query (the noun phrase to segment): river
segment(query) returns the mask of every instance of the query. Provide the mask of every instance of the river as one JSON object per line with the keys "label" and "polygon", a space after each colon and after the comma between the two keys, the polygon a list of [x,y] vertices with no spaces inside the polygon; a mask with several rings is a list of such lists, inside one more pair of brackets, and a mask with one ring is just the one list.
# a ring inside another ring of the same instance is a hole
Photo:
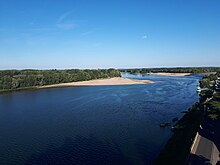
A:
{"label": "river", "polygon": [[196,87],[202,76],[194,75],[182,77],[174,77],[154,75],[138,75],[122,74],[123,77],[138,79],[147,79],[156,82],[152,84],[132,85],[108,86],[72,87],[20,91],[4,93],[0,94],[0,164],[14,165],[25,164],[92,164],[96,165],[111,164],[151,164],[172,134],[171,127],[162,128],[158,127],[161,122],[170,122],[175,117],[180,117],[183,115],[182,111],[186,111],[190,106],[198,100],[198,95],[196,91]]}

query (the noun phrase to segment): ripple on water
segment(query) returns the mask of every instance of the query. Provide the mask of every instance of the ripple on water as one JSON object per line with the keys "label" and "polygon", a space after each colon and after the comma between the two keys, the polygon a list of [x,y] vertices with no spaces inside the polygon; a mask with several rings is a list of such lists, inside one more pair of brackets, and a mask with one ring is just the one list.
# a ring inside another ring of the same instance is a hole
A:
{"label": "ripple on water", "polygon": [[160,128],[159,123],[165,121],[171,121],[173,117],[179,117],[184,114],[179,113],[185,110],[194,102],[198,100],[198,96],[195,90],[197,84],[200,78],[190,77],[185,78],[154,76],[138,76],[139,79],[149,79],[157,83],[151,84],[120,86],[75,87],[51,89],[38,90],[30,92],[25,91],[9,93],[5,95],[0,95],[0,164],[84,164],[150,164],[164,145],[171,134],[170,128]]}

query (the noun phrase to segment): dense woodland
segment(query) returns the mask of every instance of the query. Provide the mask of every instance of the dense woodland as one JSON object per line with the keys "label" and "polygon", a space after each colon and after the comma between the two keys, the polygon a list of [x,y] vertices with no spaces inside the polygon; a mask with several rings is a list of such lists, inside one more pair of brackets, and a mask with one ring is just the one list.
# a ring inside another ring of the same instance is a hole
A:
{"label": "dense woodland", "polygon": [[193,74],[201,73],[216,72],[220,72],[220,68],[218,67],[187,67],[181,68],[183,67],[179,67],[177,68],[143,68],[127,69],[120,69],[121,72],[134,73],[154,73],[158,72],[173,73],[195,73]]}
{"label": "dense woodland", "polygon": [[[202,90],[200,94],[200,100],[202,100],[203,101],[208,99],[209,100],[209,101],[206,102],[207,109],[207,113],[210,118],[214,120],[216,119],[220,119],[220,80],[218,80],[218,78],[217,74],[215,75],[210,75],[206,76],[200,81],[200,85],[201,87],[206,89],[207,90]],[[211,100],[210,101],[209,99],[211,98]]]}
{"label": "dense woodland", "polygon": [[120,72],[118,70],[114,69],[105,69],[91,70],[87,70],[72,69],[68,70],[8,70],[0,71],[0,90],[16,89],[30,87],[36,86],[40,86],[54,84],[80,81],[96,79],[105,78],[118,77],[120,76]]}

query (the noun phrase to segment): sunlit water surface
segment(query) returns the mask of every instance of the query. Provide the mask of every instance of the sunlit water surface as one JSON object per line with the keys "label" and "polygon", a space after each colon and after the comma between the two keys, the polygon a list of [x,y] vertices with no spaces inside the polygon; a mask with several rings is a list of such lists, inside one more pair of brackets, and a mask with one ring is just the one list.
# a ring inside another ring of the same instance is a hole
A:
{"label": "sunlit water surface", "polygon": [[138,79],[148,79],[154,81],[154,84],[133,85],[109,86],[72,87],[13,92],[0,94],[0,164],[71,164],[127,164],[151,164],[172,134],[171,127],[162,128],[158,127],[161,122],[169,122],[175,117],[180,117],[184,114],[180,112],[187,110],[194,102],[198,101],[198,95],[195,88],[202,77],[198,75],[181,77],[170,77],[151,75],[136,75],[124,74],[123,77],[128,77]]}

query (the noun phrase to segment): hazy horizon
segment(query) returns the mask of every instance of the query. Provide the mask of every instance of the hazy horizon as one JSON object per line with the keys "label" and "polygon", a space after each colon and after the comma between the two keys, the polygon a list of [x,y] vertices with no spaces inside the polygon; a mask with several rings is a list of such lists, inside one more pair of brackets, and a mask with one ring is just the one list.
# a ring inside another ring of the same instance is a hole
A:
{"label": "hazy horizon", "polygon": [[146,68],[169,67],[220,67],[220,19],[220,1],[216,0],[210,1],[205,0],[197,1],[167,0],[169,1],[157,0],[102,1],[98,0],[89,1],[83,0],[40,0],[36,1],[22,0],[11,0],[7,1],[0,1],[0,65],[0,69],[66,69],[75,68],[84,69],[113,68]]}
{"label": "hazy horizon", "polygon": [[76,69],[86,70],[87,69],[91,70],[94,69],[94,70],[99,69],[146,69],[144,68],[149,69],[169,68],[167,69],[175,68],[220,68],[219,66],[187,66],[189,67],[181,66],[176,66],[172,67],[126,67],[122,68],[124,67],[116,68],[112,67],[104,68],[8,68],[4,69],[0,68],[0,70],[61,70]]}

